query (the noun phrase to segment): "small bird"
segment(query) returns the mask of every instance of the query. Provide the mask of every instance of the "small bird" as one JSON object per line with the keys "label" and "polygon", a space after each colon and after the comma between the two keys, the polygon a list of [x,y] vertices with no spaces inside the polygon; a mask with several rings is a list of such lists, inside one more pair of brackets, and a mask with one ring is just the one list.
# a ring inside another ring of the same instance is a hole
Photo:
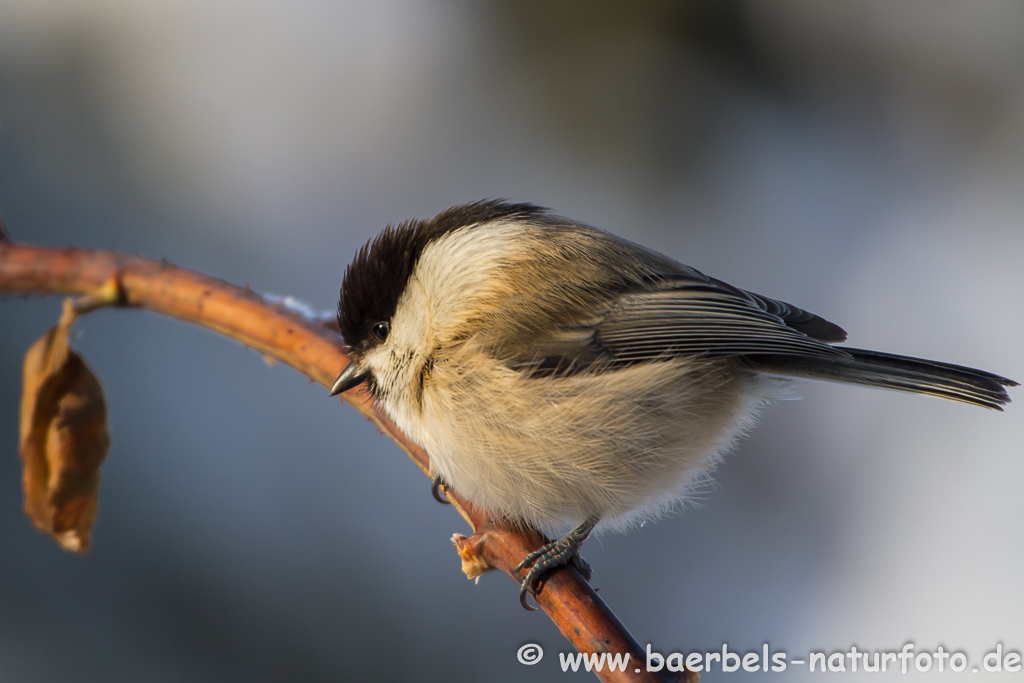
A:
{"label": "small bird", "polygon": [[567,535],[526,556],[517,569],[526,571],[519,598],[538,593],[546,572],[572,562],[589,581],[590,569],[577,550],[596,527],[620,530],[671,511],[750,426],[762,405],[788,394],[793,379],[825,380],[937,396],[998,410],[1010,400],[1005,389],[1018,383],[988,372],[950,364],[836,345],[848,337],[840,326],[789,304],[734,287],[651,250],[533,205],[488,200],[449,208],[433,218],[391,225],[360,249],[343,276],[337,320],[352,359],[332,387],[332,397],[366,382],[373,398],[400,429],[429,453],[435,493],[442,482],[476,505],[513,525],[550,532],[571,528]]}

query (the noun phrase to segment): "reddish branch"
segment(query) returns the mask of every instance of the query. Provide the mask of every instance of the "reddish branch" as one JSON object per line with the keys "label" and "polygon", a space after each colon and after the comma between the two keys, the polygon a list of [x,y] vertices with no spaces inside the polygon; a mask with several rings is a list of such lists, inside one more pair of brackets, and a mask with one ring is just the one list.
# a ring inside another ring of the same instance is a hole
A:
{"label": "reddish branch", "polygon": [[[15,245],[6,240],[0,227],[0,294],[15,292],[88,295],[114,283],[118,293],[116,305],[146,309],[206,327],[249,346],[301,372],[327,388],[349,360],[339,334],[320,322],[308,319],[243,288],[172,265],[121,254],[69,248],[63,249]],[[647,653],[572,566],[552,572],[536,601],[573,645],[582,653],[630,653],[628,672],[603,672],[597,676],[604,681],[631,681],[698,680],[698,675],[689,673],[685,679],[671,673],[633,672],[637,664],[643,670]],[[500,569],[518,582],[521,577],[513,570],[525,554],[541,545],[542,538],[491,522],[485,513],[470,506],[452,490],[447,495],[475,532],[468,538],[457,535],[454,539],[467,574]],[[348,392],[343,397],[402,447],[424,472],[429,472],[429,456],[377,410],[364,392]]]}

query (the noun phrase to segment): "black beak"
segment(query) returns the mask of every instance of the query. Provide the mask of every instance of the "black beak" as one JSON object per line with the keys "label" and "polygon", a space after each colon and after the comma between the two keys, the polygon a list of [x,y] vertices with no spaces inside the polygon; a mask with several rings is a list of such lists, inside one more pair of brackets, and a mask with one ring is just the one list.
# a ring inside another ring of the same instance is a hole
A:
{"label": "black beak", "polygon": [[330,396],[334,396],[349,390],[363,382],[370,374],[369,370],[364,370],[358,366],[355,362],[350,362],[341,373],[336,380],[330,392]]}

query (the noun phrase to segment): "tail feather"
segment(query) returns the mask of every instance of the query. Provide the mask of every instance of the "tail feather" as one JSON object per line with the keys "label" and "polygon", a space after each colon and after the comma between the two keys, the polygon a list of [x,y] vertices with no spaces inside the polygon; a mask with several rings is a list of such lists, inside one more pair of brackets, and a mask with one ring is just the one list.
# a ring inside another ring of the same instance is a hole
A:
{"label": "tail feather", "polygon": [[1017,382],[985,371],[946,363],[854,348],[838,347],[850,355],[845,358],[828,358],[760,355],[746,357],[745,362],[755,370],[786,376],[855,384],[940,397],[998,410],[1011,401],[1005,387],[1018,386]]}

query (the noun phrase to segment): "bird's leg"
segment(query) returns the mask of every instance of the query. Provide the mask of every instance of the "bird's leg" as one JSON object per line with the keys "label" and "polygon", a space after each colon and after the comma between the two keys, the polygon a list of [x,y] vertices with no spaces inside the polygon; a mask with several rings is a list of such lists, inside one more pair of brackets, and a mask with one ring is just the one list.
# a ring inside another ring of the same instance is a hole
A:
{"label": "bird's leg", "polygon": [[444,480],[441,475],[438,474],[433,477],[431,488],[431,494],[438,503],[449,505],[451,503],[442,495],[441,488],[443,486],[447,488],[447,484]]}
{"label": "bird's leg", "polygon": [[552,570],[571,563],[588,582],[592,574],[591,566],[578,554],[579,547],[589,536],[599,521],[596,516],[588,519],[561,539],[551,542],[528,554],[516,568],[516,572],[530,567],[521,583],[520,600],[523,606],[530,611],[536,609],[528,604],[526,599],[527,593],[537,595],[541,587],[543,575]]}

